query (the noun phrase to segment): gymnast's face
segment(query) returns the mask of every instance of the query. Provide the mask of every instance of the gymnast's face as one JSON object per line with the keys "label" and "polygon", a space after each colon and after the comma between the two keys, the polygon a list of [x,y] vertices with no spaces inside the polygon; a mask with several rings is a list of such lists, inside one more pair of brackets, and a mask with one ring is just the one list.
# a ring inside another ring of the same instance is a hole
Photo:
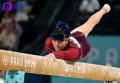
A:
{"label": "gymnast's face", "polygon": [[52,42],[54,47],[56,51],[64,49],[67,45],[69,40],[69,38],[64,38],[63,41],[57,40],[52,39]]}

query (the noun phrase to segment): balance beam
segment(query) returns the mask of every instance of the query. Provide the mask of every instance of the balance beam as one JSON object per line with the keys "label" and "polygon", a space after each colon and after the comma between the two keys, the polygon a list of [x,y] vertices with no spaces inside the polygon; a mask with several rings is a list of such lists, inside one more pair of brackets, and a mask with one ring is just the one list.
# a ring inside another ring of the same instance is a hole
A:
{"label": "balance beam", "polygon": [[80,78],[95,80],[112,81],[116,81],[120,82],[120,68],[116,68],[112,67],[98,65],[90,64],[79,62],[72,62],[66,61],[59,59],[56,60],[56,61],[51,58],[29,54],[14,52],[10,51],[0,50],[0,70],[22,70],[26,72],[26,73],[41,74],[48,75],[61,76],[65,77]]}

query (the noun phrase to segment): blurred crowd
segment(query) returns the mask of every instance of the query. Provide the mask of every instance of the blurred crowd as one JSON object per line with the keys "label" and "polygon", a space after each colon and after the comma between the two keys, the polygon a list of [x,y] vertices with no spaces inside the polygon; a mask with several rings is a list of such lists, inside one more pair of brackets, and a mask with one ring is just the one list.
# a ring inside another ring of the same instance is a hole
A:
{"label": "blurred crowd", "polygon": [[111,15],[112,14],[113,15],[114,14],[114,10],[118,8],[120,8],[120,1],[112,0],[82,0],[80,4],[79,5],[78,12],[79,10],[79,18],[78,16],[76,23],[75,21],[75,25],[76,27],[81,25],[85,23],[90,16],[100,9],[103,5],[107,3],[108,4],[110,5],[112,10],[111,10],[109,14]]}
{"label": "blurred crowd", "polygon": [[89,17],[99,9],[100,9],[100,4],[98,0],[82,0],[82,2],[80,4],[78,10],[79,8],[79,12],[80,14],[75,25],[77,27],[83,24],[87,21]]}
{"label": "blurred crowd", "polygon": [[[27,5],[24,9],[18,9],[18,10],[16,9],[9,12],[7,11],[5,11],[3,17],[1,18],[0,27],[0,49],[8,50],[12,50],[17,51],[17,49],[19,45],[20,41],[20,37],[22,36],[23,32],[23,28],[21,24],[24,23],[28,22],[29,19],[28,14],[29,10],[30,12],[30,6],[29,9]],[[27,4],[27,2],[25,1],[19,1],[15,3],[19,4]]]}
{"label": "blurred crowd", "polygon": [[18,45],[20,41],[20,37],[22,34],[22,28],[21,27],[16,20],[14,15],[10,14],[10,12],[5,12],[5,13],[1,21],[0,26],[0,47],[1,49],[10,50],[16,50]]}
{"label": "blurred crowd", "polygon": [[[3,15],[0,22],[0,49],[6,50],[17,51],[21,41],[21,36],[23,35],[24,29],[23,25],[21,24],[24,24],[25,25],[29,20],[28,12],[30,12],[30,8],[31,9],[27,2],[25,1],[20,1],[14,2],[14,0],[13,0],[13,5],[14,3],[19,4],[26,4],[24,8],[22,9],[14,9],[11,11],[6,11],[2,12],[3,14]],[[6,76],[9,74],[6,74],[7,71],[4,71],[0,70],[0,83],[5,83],[2,81],[5,81],[1,78],[5,77],[6,81],[4,82],[7,83],[5,82],[10,83],[12,82],[7,82],[8,78],[10,81],[12,75],[11,71],[8,71],[9,72],[10,76]],[[14,71],[18,73],[20,72],[18,71]],[[23,75],[24,77],[24,73],[23,71]],[[16,77],[20,77],[18,76],[20,75],[16,76]],[[11,1],[12,3],[12,0],[10,0]]]}

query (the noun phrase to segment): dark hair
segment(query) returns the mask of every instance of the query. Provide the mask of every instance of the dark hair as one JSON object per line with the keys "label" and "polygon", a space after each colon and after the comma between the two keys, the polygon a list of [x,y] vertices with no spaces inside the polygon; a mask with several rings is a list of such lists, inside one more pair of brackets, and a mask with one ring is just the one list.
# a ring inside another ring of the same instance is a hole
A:
{"label": "dark hair", "polygon": [[63,41],[65,39],[63,38],[68,38],[70,35],[70,30],[68,24],[64,22],[60,21],[59,21],[56,23],[54,28],[55,28],[52,34],[51,33],[51,37],[55,40],[58,40]]}

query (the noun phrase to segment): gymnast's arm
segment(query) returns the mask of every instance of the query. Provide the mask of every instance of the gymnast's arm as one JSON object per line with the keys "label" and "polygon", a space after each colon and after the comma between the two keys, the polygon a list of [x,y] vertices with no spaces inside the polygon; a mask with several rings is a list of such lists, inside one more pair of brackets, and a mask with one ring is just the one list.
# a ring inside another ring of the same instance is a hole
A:
{"label": "gymnast's arm", "polygon": [[45,56],[55,59],[57,59],[55,58],[60,59],[72,61],[76,61],[79,60],[80,56],[81,52],[80,54],[80,49],[78,48],[69,48],[65,51],[61,51],[63,50],[59,51],[53,52]]}

